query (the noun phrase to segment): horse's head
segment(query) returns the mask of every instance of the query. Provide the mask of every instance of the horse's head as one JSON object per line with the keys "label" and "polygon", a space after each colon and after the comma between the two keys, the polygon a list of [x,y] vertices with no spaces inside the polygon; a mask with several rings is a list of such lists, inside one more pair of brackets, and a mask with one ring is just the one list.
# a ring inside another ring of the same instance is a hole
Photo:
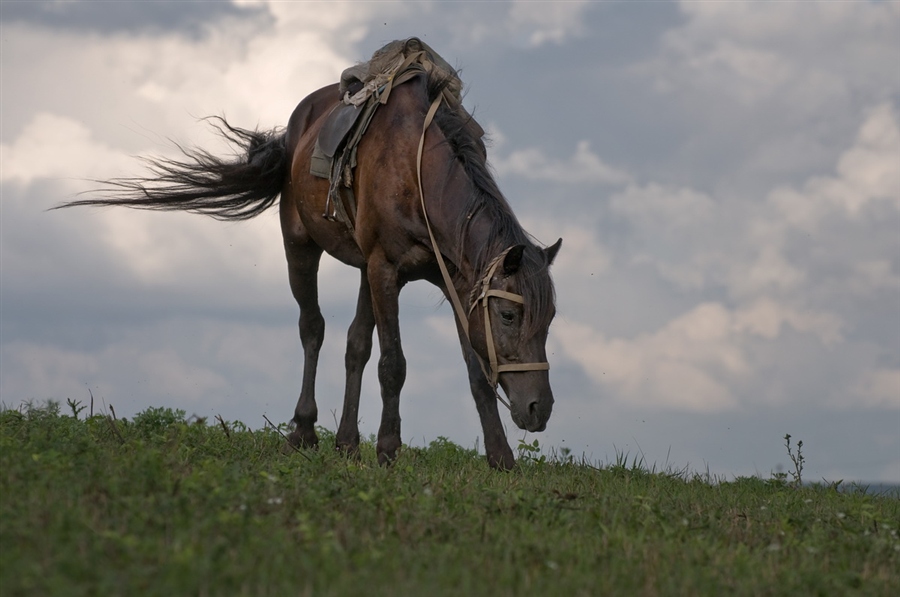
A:
{"label": "horse's head", "polygon": [[546,249],[516,245],[506,250],[488,266],[484,277],[475,290],[469,316],[470,336],[473,347],[483,360],[492,384],[501,386],[509,399],[512,419],[521,428],[532,432],[544,430],[551,413],[554,400],[549,381],[546,347],[549,326],[555,314],[553,288],[548,269],[561,246],[562,239]]}

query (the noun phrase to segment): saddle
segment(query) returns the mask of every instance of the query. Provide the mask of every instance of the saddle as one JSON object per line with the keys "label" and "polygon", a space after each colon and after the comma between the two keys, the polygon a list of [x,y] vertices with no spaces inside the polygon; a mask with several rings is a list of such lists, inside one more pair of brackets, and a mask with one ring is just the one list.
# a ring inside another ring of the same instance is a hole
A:
{"label": "saddle", "polygon": [[[357,163],[357,147],[378,107],[387,103],[392,89],[418,75],[437,71],[451,80],[445,92],[448,102],[457,109],[463,109],[461,103],[462,83],[456,70],[420,39],[414,37],[404,40],[396,40],[377,50],[369,61],[347,69],[342,73],[340,84],[341,101],[326,117],[317,139],[310,165],[310,174],[331,181],[323,218],[342,221],[353,231],[356,212],[356,200],[352,191],[353,173]],[[477,137],[483,136],[483,130],[470,118],[470,122],[477,128]]]}

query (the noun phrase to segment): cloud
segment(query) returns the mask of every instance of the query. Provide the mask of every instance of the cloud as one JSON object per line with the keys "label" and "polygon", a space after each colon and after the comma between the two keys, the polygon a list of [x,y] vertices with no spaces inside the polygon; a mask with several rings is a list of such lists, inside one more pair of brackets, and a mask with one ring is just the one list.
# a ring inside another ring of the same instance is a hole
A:
{"label": "cloud", "polygon": [[699,306],[655,333],[631,339],[607,338],[588,324],[576,324],[560,321],[555,324],[554,332],[567,356],[579,364],[594,383],[608,389],[614,400],[637,406],[661,406],[698,412],[715,412],[736,407],[737,399],[725,383],[706,369],[710,364],[736,373],[744,372],[747,368],[744,356],[726,341],[729,331],[729,316],[721,305],[707,304]]}
{"label": "cloud", "polygon": [[789,187],[781,187],[774,190],[767,199],[786,225],[808,232],[815,232],[823,219],[834,214],[850,219],[857,219],[868,205],[884,201],[900,211],[900,170],[897,166],[900,155],[900,130],[895,109],[891,104],[883,103],[871,109],[860,126],[853,146],[842,153],[836,166],[836,176],[817,176],[808,180],[800,190]]}
{"label": "cloud", "polygon": [[512,30],[526,35],[530,46],[538,47],[548,43],[561,44],[570,38],[584,33],[583,14],[590,4],[586,0],[563,2],[532,2],[525,0],[517,0],[512,3],[509,13],[509,25]]}
{"label": "cloud", "polygon": [[501,177],[520,176],[530,180],[563,184],[599,184],[620,185],[630,182],[630,176],[625,172],[607,164],[591,150],[589,141],[583,140],[578,143],[575,151],[570,158],[563,160],[545,155],[543,149],[531,148],[515,150],[505,157],[493,157],[490,162]]}
{"label": "cloud", "polygon": [[107,177],[118,168],[124,169],[133,165],[133,161],[108,145],[94,139],[91,131],[85,124],[74,119],[50,113],[42,112],[35,115],[13,142],[0,144],[0,153],[3,157],[0,173],[0,182],[28,185],[39,179],[77,179],[81,181],[80,186],[85,186],[84,179]]}
{"label": "cloud", "polygon": [[858,400],[845,402],[842,406],[847,407],[885,408],[897,411],[900,407],[900,368],[879,368],[865,371],[852,388],[852,397]]}
{"label": "cloud", "polygon": [[688,226],[703,226],[711,223],[715,205],[711,197],[688,188],[667,188],[655,183],[650,183],[644,186],[630,185],[623,191],[611,196],[610,203],[611,212],[623,215],[634,221],[640,221],[643,225],[668,228],[678,228]]}
{"label": "cloud", "polygon": [[[900,9],[895,2],[805,4],[795,3],[774,5],[751,2],[704,3],[684,0],[679,5],[686,18],[685,24],[666,33],[662,41],[662,52],[654,70],[657,74],[657,89],[664,91],[699,91],[728,96],[747,107],[769,100],[795,104],[796,108],[816,111],[836,99],[843,101],[857,91],[871,92],[873,79],[884,74],[887,63],[881,54],[886,43],[895,43],[896,29],[893,25],[900,14]],[[827,52],[823,48],[841,48],[841,52]]]}
{"label": "cloud", "polygon": [[495,48],[511,47],[521,50],[533,50],[548,45],[562,45],[577,37],[585,36],[587,30],[584,24],[584,17],[591,4],[588,0],[575,0],[563,2],[534,2],[530,0],[513,0],[512,2],[444,3],[403,3],[407,16],[411,16],[409,7],[422,7],[429,20],[435,19],[439,21],[442,29],[447,29],[452,32],[453,44],[459,47],[476,46]]}
{"label": "cloud", "polygon": [[553,325],[562,352],[581,366],[586,375],[616,401],[642,407],[664,407],[668,409],[710,413],[751,406],[755,397],[743,395],[738,391],[748,380],[762,375],[767,365],[756,358],[751,348],[755,340],[774,342],[788,329],[815,337],[828,347],[841,341],[841,321],[829,313],[806,310],[764,299],[743,308],[729,309],[722,304],[710,302],[702,303],[672,320],[657,330],[630,338],[608,337],[586,322],[574,323],[563,320]]}
{"label": "cloud", "polygon": [[[226,15],[206,24],[203,36],[188,36],[179,31],[115,32],[105,35],[85,35],[77,31],[52,29],[25,23],[4,24],[4,46],[18,51],[3,53],[4,89],[17,89],[15,96],[4,98],[4,120],[12,123],[31,121],[33,111],[52,113],[77,120],[91,130],[96,141],[139,154],[172,150],[165,138],[185,139],[215,148],[216,138],[195,123],[198,117],[222,113],[239,126],[268,128],[285,125],[295,105],[309,93],[338,79],[343,69],[366,56],[358,55],[354,44],[363,36],[373,11],[397,10],[399,5],[270,2],[236,19]],[[68,100],[62,112],[55,98],[65,88]],[[150,131],[139,130],[151,121]],[[32,98],[28,103],[17,99]],[[18,132],[12,127],[5,132]]]}
{"label": "cloud", "polygon": [[[76,348],[37,339],[5,341],[0,352],[4,368],[0,393],[11,407],[23,399],[58,400],[87,398],[87,388],[91,387],[96,399],[102,397],[114,404],[120,414],[127,416],[161,401],[203,413],[249,399],[248,407],[259,412],[270,399],[272,387],[298,376],[301,361],[297,344],[296,328],[288,324],[265,325],[216,319],[214,310],[206,309],[201,317],[186,318],[181,311],[150,322],[138,321],[119,329],[107,342],[96,343],[89,337],[80,339]],[[91,323],[95,332],[107,333],[113,329],[108,320]],[[322,374],[322,385],[328,387],[327,375]],[[291,401],[291,396],[278,396],[279,400]]]}

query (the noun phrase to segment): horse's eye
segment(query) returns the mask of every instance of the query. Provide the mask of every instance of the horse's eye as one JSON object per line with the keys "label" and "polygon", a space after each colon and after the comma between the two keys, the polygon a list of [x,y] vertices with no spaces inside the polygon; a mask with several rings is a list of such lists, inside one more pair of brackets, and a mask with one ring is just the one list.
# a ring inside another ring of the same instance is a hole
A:
{"label": "horse's eye", "polygon": [[504,324],[508,325],[512,324],[515,318],[515,311],[502,311],[500,315],[502,320]]}

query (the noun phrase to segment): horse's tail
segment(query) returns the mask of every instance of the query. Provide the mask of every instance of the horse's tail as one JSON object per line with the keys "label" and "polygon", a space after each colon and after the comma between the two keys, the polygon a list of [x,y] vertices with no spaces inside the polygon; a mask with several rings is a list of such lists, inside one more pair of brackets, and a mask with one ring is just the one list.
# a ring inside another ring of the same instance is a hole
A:
{"label": "horse's tail", "polygon": [[187,160],[147,159],[151,175],[134,178],[118,178],[103,182],[104,187],[94,192],[97,197],[67,202],[53,209],[77,206],[124,206],[132,208],[165,211],[185,211],[207,215],[220,220],[243,220],[255,217],[273,205],[281,192],[287,172],[288,160],[284,133],[279,131],[251,131],[231,126],[224,118],[216,117],[215,129],[238,150],[238,157],[230,159],[219,158],[202,149],[179,147]]}

